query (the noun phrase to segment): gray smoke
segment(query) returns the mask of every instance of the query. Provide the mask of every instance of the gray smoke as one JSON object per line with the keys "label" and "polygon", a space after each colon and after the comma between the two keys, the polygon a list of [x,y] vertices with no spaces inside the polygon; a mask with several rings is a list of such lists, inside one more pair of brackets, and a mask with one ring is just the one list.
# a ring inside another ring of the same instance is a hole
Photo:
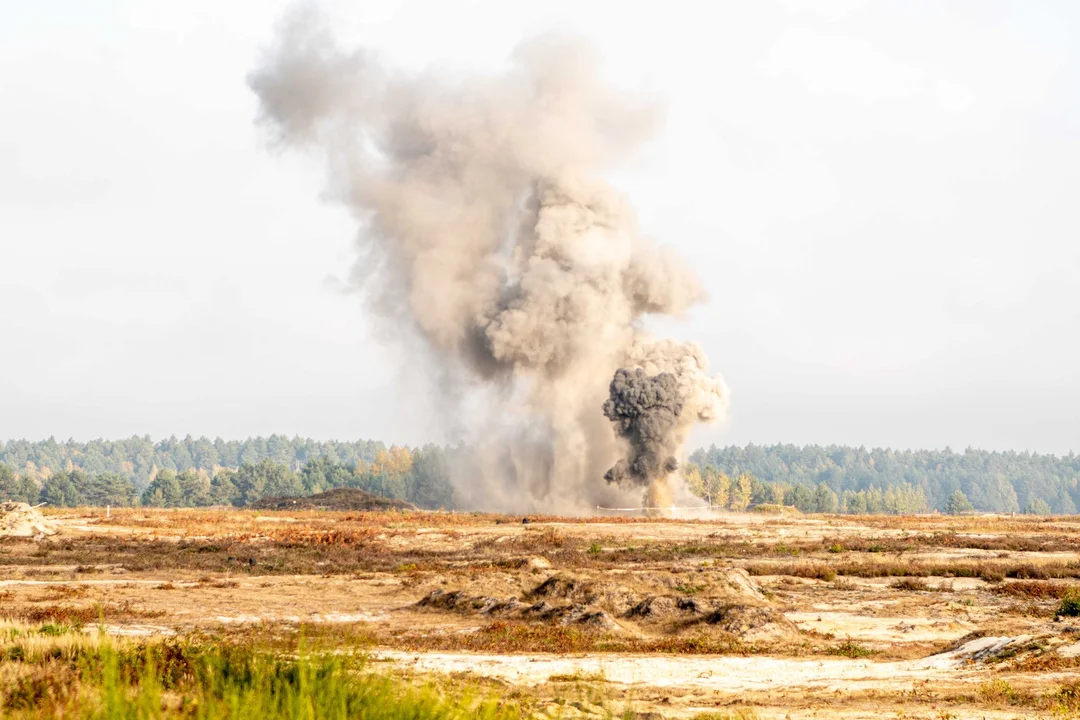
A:
{"label": "gray smoke", "polygon": [[678,315],[703,297],[696,277],[678,257],[639,234],[633,213],[602,176],[647,139],[659,116],[652,104],[611,90],[601,82],[589,51],[578,44],[550,36],[522,43],[501,75],[454,79],[434,72],[413,77],[387,70],[368,53],[339,48],[320,13],[308,6],[285,17],[278,39],[248,80],[276,143],[317,152],[328,170],[329,197],[349,208],[360,226],[354,282],[366,290],[370,306],[400,335],[422,339],[409,367],[432,370],[447,407],[448,422],[475,451],[455,483],[465,504],[484,509],[582,512],[596,504],[637,500],[625,487],[603,482],[604,473],[628,447],[598,410],[616,367],[640,368],[650,376],[665,373],[684,407],[670,431],[670,456],[676,456],[691,424],[723,415],[728,395],[721,379],[707,376],[705,358],[695,344],[649,340],[639,328],[646,314]]}
{"label": "gray smoke", "polygon": [[629,443],[629,456],[621,459],[604,475],[607,481],[645,487],[677,470],[678,461],[674,454],[678,451],[675,432],[684,404],[676,377],[668,372],[650,377],[642,368],[630,369],[623,368],[616,371],[609,390],[610,396],[603,406],[603,414],[613,422],[618,434]]}

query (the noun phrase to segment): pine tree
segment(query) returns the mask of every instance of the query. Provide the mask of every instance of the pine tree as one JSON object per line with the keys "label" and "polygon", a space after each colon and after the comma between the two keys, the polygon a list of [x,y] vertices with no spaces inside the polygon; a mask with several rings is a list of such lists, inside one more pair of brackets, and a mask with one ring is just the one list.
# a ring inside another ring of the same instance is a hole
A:
{"label": "pine tree", "polygon": [[954,515],[958,515],[963,513],[972,511],[974,508],[968,500],[966,496],[961,490],[957,489],[948,499],[944,508],[946,513]]}
{"label": "pine tree", "polygon": [[1035,497],[1030,500],[1024,511],[1025,514],[1038,515],[1048,515],[1052,514],[1052,509],[1048,503],[1040,498]]}
{"label": "pine tree", "polygon": [[836,494],[824,483],[819,483],[814,493],[814,511],[820,513],[835,513],[837,510],[838,502]]}

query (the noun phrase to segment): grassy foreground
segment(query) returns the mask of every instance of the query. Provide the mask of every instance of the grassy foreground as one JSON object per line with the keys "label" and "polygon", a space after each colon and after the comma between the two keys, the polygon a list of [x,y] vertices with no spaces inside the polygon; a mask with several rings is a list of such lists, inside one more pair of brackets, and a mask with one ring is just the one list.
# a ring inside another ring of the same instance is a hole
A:
{"label": "grassy foreground", "polygon": [[0,667],[0,716],[7,718],[228,718],[232,719],[319,718],[363,718],[367,720],[446,719],[517,720],[529,714],[515,701],[502,701],[467,685],[456,684],[452,692],[374,670],[362,657],[344,654],[298,652],[283,654],[245,644],[205,640],[113,640],[100,635],[87,635],[65,626],[47,625],[35,628],[9,625],[0,628],[3,640]]}

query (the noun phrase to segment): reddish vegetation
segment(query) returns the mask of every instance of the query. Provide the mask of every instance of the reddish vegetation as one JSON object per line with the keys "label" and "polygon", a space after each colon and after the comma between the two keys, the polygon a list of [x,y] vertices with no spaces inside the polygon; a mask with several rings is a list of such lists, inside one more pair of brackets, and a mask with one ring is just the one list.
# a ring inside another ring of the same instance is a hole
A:
{"label": "reddish vegetation", "polygon": [[417,510],[415,506],[407,502],[375,495],[359,489],[351,488],[337,488],[309,496],[291,497],[279,497],[265,498],[251,505],[254,510],[319,511],[370,511]]}

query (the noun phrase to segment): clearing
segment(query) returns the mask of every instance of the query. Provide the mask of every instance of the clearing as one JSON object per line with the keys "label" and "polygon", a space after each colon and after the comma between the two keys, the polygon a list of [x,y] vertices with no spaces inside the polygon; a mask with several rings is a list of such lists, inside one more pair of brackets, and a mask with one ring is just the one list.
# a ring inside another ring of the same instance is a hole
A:
{"label": "clearing", "polygon": [[49,531],[0,538],[0,617],[9,622],[76,626],[150,640],[195,634],[264,639],[300,635],[333,652],[361,652],[406,674],[463,676],[521,698],[540,716],[601,717],[607,712],[647,718],[734,717],[783,718],[838,717],[1013,718],[1076,714],[1080,689],[1072,679],[1080,662],[1080,620],[1058,612],[1080,587],[1078,518],[721,515],[711,520],[516,517],[391,509],[379,511],[317,511],[277,503],[278,511],[112,509],[47,510],[34,524]]}

